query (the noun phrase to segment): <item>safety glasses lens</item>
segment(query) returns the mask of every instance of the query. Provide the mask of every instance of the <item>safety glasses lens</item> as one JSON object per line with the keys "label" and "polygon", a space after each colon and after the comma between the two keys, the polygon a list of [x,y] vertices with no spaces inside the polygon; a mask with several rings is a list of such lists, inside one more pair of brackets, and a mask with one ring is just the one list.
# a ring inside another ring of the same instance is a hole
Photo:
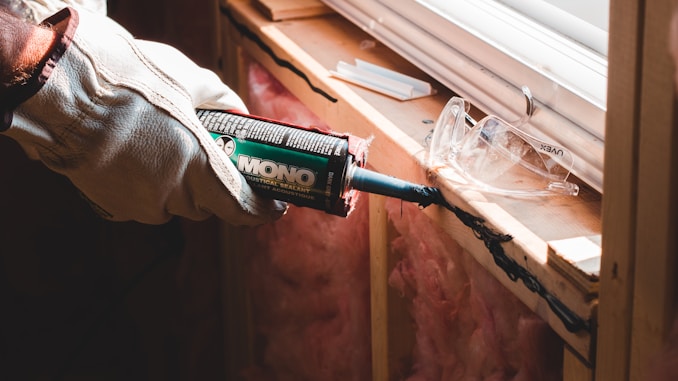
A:
{"label": "safety glasses lens", "polygon": [[564,148],[544,142],[524,132],[495,116],[487,116],[471,128],[466,123],[467,107],[461,98],[454,97],[447,105],[441,114],[433,133],[429,152],[430,164],[438,166],[442,164],[455,168],[472,185],[481,190],[497,193],[524,195],[562,194],[574,195],[578,194],[578,186],[567,181],[573,162],[572,156]]}

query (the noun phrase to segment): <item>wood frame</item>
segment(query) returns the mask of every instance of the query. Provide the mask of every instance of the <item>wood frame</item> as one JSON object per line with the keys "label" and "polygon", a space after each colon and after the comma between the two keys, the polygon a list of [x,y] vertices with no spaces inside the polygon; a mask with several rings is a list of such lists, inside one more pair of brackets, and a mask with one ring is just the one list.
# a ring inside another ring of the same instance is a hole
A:
{"label": "wood frame", "polygon": [[[666,52],[668,23],[673,4],[671,0],[631,3],[611,0],[608,126],[606,144],[605,197],[586,192],[576,201],[545,201],[538,206],[545,216],[556,216],[555,225],[573,227],[564,237],[556,232],[538,228],[543,220],[532,220],[519,212],[524,204],[508,203],[457,192],[453,186],[443,184],[445,193],[456,205],[483,216],[498,230],[510,229],[519,239],[508,251],[513,258],[530,258],[530,268],[537,268],[541,279],[548,279],[548,286],[556,288],[567,304],[594,323],[592,335],[573,335],[562,328],[539,299],[525,292],[521,285],[511,282],[487,260],[485,249],[457,220],[437,210],[426,210],[427,214],[458,240],[462,246],[533,310],[538,311],[566,341],[564,380],[641,380],[652,354],[660,350],[675,313],[676,237],[676,186],[671,174],[676,172],[677,159],[671,148],[676,144],[672,64]],[[323,75],[343,53],[322,47],[323,37],[341,30],[346,33],[334,37],[356,42],[365,37],[357,29],[343,24],[334,31],[331,25],[342,21],[331,15],[321,21],[306,19],[276,24],[264,18],[245,0],[223,1],[220,7],[228,7],[236,19],[270,48],[276,56],[302,68],[312,82],[318,84],[340,103],[329,102],[310,89],[307,82],[280,66],[253,41],[234,28],[231,21],[222,16],[222,57],[234,70],[224,70],[224,78],[235,88],[240,77],[237,50],[242,49],[259,61],[312,110],[331,125],[364,136],[375,136],[370,155],[372,165],[379,171],[422,183],[433,181],[422,162],[421,140],[427,131],[417,124],[423,120],[434,117],[451,94],[443,89],[438,95],[405,106],[392,103],[363,89],[345,85]],[[590,236],[602,233],[602,254],[598,297],[592,300],[567,277],[547,264],[545,258],[550,242],[561,238]],[[373,319],[389,319],[389,308],[383,285],[384,258],[379,256],[388,233],[380,213],[381,197],[370,197],[370,233],[372,246],[373,296]],[[374,332],[373,350],[374,380],[388,380],[389,329]],[[409,74],[424,75],[389,51],[380,48],[375,52],[359,53]],[[314,28],[314,33],[298,40],[304,28]],[[418,128],[402,129],[395,119]],[[312,55],[319,50],[327,52],[319,56]]]}
{"label": "wood frame", "polygon": [[676,143],[675,97],[673,79],[674,68],[668,53],[669,19],[675,6],[674,1],[612,2],[610,24],[609,91],[606,146],[605,195],[603,206],[603,258],[601,272],[600,309],[596,376],[598,380],[642,380],[652,356],[660,350],[675,315],[676,263],[676,185],[672,174],[676,174],[676,156],[673,149]]}

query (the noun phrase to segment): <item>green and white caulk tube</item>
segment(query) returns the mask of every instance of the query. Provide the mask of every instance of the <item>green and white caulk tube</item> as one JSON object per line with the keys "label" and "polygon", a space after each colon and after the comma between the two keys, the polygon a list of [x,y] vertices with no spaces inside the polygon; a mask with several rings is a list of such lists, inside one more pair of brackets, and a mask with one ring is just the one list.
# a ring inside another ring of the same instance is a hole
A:
{"label": "green and white caulk tube", "polygon": [[347,216],[354,207],[359,191],[379,194],[427,205],[433,203],[430,199],[431,188],[411,183],[365,169],[367,146],[366,140],[347,134],[339,134],[291,124],[255,116],[226,111],[204,110],[197,110],[198,118],[253,188],[262,195],[291,203],[295,205],[322,210],[332,215]]}

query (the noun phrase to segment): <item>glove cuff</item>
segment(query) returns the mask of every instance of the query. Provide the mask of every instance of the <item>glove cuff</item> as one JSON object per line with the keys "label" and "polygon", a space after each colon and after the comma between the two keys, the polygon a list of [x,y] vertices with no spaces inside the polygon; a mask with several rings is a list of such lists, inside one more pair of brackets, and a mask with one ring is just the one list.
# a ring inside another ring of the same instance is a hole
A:
{"label": "glove cuff", "polygon": [[7,130],[11,125],[13,118],[13,113],[14,109],[34,95],[42,88],[52,73],[53,69],[70,45],[76,30],[78,23],[78,16],[77,12],[70,8],[65,8],[42,22],[41,25],[47,26],[51,26],[53,31],[57,33],[58,37],[49,51],[43,59],[33,71],[29,79],[23,83],[14,85],[6,90],[0,100],[0,113],[2,117],[0,120],[0,132]]}

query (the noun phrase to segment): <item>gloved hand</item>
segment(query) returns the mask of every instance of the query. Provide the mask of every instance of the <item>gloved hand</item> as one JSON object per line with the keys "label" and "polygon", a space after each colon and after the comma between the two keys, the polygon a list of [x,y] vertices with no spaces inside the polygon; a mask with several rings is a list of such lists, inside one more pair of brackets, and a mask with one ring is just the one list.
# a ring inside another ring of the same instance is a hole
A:
{"label": "gloved hand", "polygon": [[195,108],[247,110],[238,96],[220,81],[215,74],[198,66],[174,48],[158,43],[136,40],[123,28],[105,16],[67,8],[46,21],[67,36],[79,17],[79,23],[71,43],[52,71],[45,85],[34,95],[15,109],[12,125],[5,133],[19,142],[29,157],[41,160],[49,168],[68,177],[105,218],[118,221],[132,220],[154,224],[167,222],[174,214],[198,221],[214,214],[227,222],[238,225],[254,225],[280,217],[286,209],[285,203],[262,198],[255,194],[222,150],[218,148],[195,114]]}

